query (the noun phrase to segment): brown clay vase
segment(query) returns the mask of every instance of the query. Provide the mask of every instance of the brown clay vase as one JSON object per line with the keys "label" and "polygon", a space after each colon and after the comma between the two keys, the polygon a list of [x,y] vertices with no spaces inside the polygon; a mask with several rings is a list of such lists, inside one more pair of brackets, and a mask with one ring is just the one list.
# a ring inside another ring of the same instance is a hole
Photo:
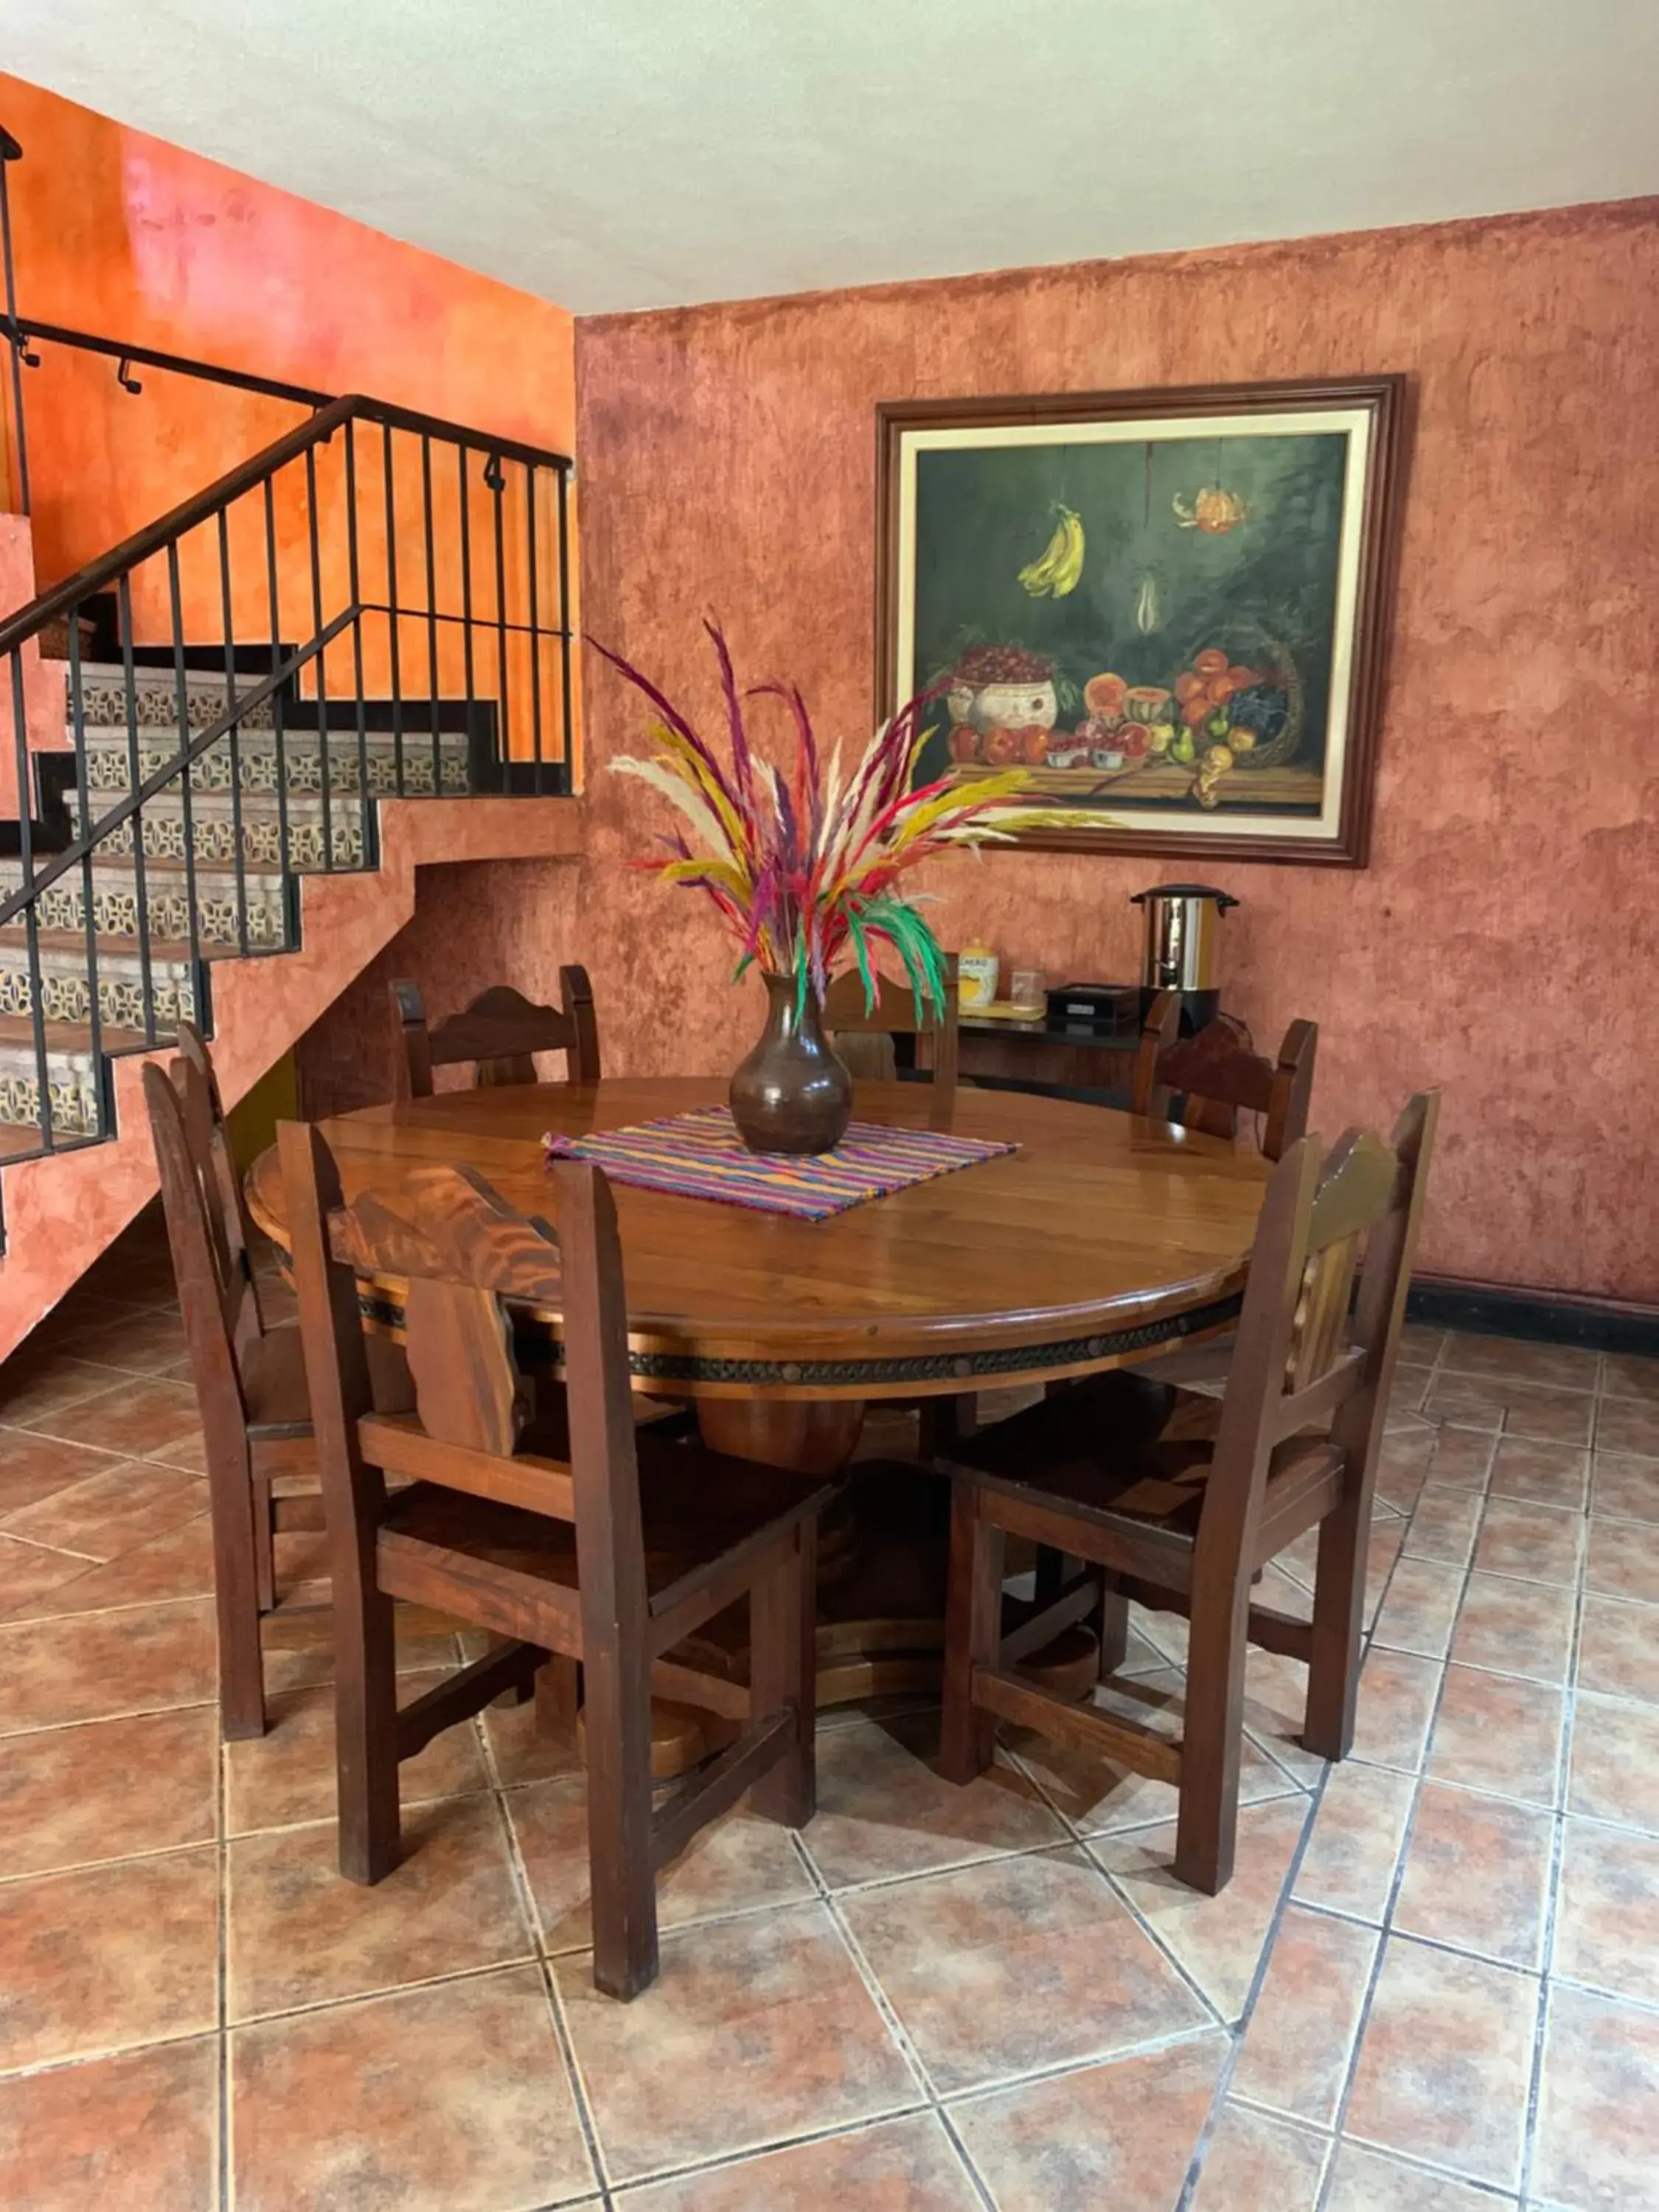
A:
{"label": "brown clay vase", "polygon": [[853,1079],[823,1035],[819,1003],[809,989],[804,1008],[799,1006],[798,981],[793,975],[765,975],[769,1002],[768,1021],[758,1043],[733,1074],[728,1097],[738,1131],[750,1151],[763,1153],[820,1154],[832,1150],[844,1134],[852,1114]]}

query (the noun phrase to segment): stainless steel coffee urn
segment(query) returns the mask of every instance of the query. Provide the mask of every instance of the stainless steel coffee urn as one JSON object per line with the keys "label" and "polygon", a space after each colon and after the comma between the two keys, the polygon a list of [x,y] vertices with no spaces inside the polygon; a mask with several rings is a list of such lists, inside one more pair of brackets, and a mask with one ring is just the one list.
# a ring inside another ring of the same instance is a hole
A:
{"label": "stainless steel coffee urn", "polygon": [[1170,989],[1182,995],[1182,1031],[1189,1034],[1210,1021],[1219,1008],[1218,955],[1220,921],[1226,909],[1239,903],[1235,896],[1213,887],[1182,883],[1163,884],[1133,895],[1131,902],[1145,908],[1146,933],[1141,995],[1142,1019],[1158,994]]}

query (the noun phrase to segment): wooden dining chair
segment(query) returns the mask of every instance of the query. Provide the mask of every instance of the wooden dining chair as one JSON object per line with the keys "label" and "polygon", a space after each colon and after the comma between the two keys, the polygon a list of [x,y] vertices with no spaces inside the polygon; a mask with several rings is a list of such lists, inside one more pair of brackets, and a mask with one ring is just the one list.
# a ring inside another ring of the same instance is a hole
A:
{"label": "wooden dining chair", "polygon": [[959,996],[957,954],[944,955],[947,986],[942,1006],[924,1000],[920,1011],[911,985],[876,974],[874,1004],[867,1006],[862,977],[854,970],[831,980],[823,1008],[823,1026],[855,1079],[895,1080],[897,1075],[892,1038],[902,1035],[917,1038],[917,1064],[932,1071],[927,1114],[931,1127],[945,1130],[952,1126],[958,1082],[959,1041]]}
{"label": "wooden dining chair", "polygon": [[[1304,1744],[1327,1759],[1345,1758],[1352,1741],[1373,1485],[1437,1115],[1437,1091],[1412,1099],[1386,1146],[1374,1133],[1349,1133],[1323,1162],[1316,1137],[1291,1146],[1270,1182],[1249,1265],[1237,1350],[1220,1402],[1121,1370],[1033,1407],[965,1443],[955,1465],[945,1688],[943,1767],[963,1783],[990,1765],[996,1722],[1018,1723],[1177,1787],[1176,1877],[1205,1893],[1224,1887],[1234,1863],[1246,1646],[1252,1642],[1309,1666]],[[1020,1675],[1019,1661],[1068,1623],[1107,1615],[1105,1644],[1120,1641],[1129,1599],[1186,1614],[1190,1625],[1183,1733],[1179,1742],[1049,1695]],[[1012,1534],[1082,1564],[1050,1607],[1002,1634],[1002,1551]],[[1252,1577],[1279,1552],[1314,1527],[1320,1532],[1311,1623],[1251,1602]]]}
{"label": "wooden dining chair", "polygon": [[[261,1621],[276,1608],[275,1536],[288,1530],[320,1530],[323,1513],[300,1335],[294,1324],[267,1328],[260,1314],[249,1252],[247,1221],[210,1055],[198,1032],[189,1030],[180,1055],[165,1070],[153,1061],[144,1068],[143,1080],[191,1371],[204,1434],[216,1612],[221,1729],[228,1741],[263,1735],[266,1724]],[[385,1340],[374,1348],[373,1374],[377,1402],[388,1411],[410,1401],[402,1353]]]}
{"label": "wooden dining chair", "polygon": [[537,1052],[565,1052],[568,1079],[574,1084],[597,1084],[602,1069],[592,988],[584,967],[569,963],[560,969],[560,1006],[533,1004],[509,985],[492,986],[462,1011],[429,1027],[420,988],[412,980],[393,980],[389,989],[403,1047],[398,1069],[399,1096],[417,1098],[431,1096],[434,1067],[471,1062],[476,1087],[535,1084],[538,1079],[533,1056]]}
{"label": "wooden dining chair", "polygon": [[[653,1979],[657,1966],[655,1876],[698,1830],[747,1790],[763,1816],[799,1826],[814,1811],[816,1518],[830,1487],[816,1479],[636,1434],[630,1411],[626,1302],[614,1203],[605,1175],[590,1163],[561,1163],[550,1170],[558,1230],[514,1213],[471,1171],[449,1166],[416,1170],[391,1195],[366,1194],[344,1209],[335,1161],[316,1128],[286,1123],[278,1135],[325,1497],[336,1615],[340,1869],[355,1881],[376,1883],[399,1859],[398,1763],[550,1660],[582,1668],[595,1984],[610,1995],[629,1998]],[[652,1668],[714,1615],[747,1598],[750,1656],[742,1731],[681,1793],[653,1809]],[[400,1711],[393,1666],[392,1601],[416,1598],[506,1640]],[[404,1279],[404,1321],[416,1410],[389,1419],[373,1411],[356,1279],[365,1269]],[[553,1305],[561,1313],[567,1390],[559,1422],[532,1425],[508,1309],[513,1299]],[[409,1477],[410,1487],[389,1493],[387,1475]]]}
{"label": "wooden dining chair", "polygon": [[1259,1115],[1260,1148],[1264,1157],[1275,1162],[1306,1132],[1317,1043],[1317,1024],[1300,1018],[1289,1024],[1275,1061],[1255,1053],[1249,1029],[1237,1018],[1221,1013],[1190,1036],[1179,1036],[1180,994],[1164,991],[1154,1000],[1144,1024],[1132,1079],[1132,1111],[1222,1137],[1237,1137],[1241,1113]]}

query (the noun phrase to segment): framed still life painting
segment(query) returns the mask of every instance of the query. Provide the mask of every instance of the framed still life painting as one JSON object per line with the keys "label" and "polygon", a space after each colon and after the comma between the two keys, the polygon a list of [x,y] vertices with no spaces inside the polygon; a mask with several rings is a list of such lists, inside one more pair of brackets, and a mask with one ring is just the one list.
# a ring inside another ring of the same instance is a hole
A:
{"label": "framed still life painting", "polygon": [[1132,853],[1364,865],[1367,856],[1378,714],[1398,531],[1404,379],[1377,378],[1107,394],[890,404],[878,409],[878,695],[883,714],[923,690],[938,697],[915,775],[974,780],[1018,763],[1031,769],[1041,797],[1078,813],[1077,823],[1024,834],[1025,843]]}

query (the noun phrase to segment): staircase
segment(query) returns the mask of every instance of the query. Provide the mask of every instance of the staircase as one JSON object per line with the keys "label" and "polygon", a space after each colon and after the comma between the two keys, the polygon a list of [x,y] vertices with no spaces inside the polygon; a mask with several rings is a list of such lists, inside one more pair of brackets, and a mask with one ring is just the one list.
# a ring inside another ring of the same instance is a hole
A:
{"label": "staircase", "polygon": [[[574,855],[580,842],[572,804],[568,460],[373,400],[301,395],[310,418],[112,552],[0,621],[0,763],[9,771],[16,820],[0,822],[0,1353],[7,1355],[155,1189],[137,1075],[144,1055],[166,1051],[185,1019],[212,1037],[226,1103],[234,1104],[413,915],[416,868],[458,860]],[[28,331],[6,316],[0,339],[75,343],[76,333]],[[62,724],[40,704],[54,665],[61,679]]]}

